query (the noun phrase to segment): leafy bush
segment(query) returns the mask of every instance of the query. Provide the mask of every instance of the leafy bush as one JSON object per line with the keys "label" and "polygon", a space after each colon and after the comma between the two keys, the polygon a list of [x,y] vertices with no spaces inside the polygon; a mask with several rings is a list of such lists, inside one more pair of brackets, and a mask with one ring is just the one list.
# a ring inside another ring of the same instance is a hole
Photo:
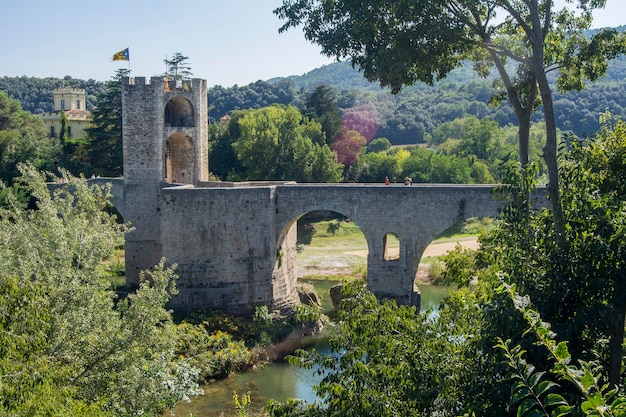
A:
{"label": "leafy bush", "polygon": [[252,354],[242,341],[235,341],[231,335],[219,330],[209,333],[203,325],[196,325],[184,322],[177,326],[179,338],[176,349],[176,354],[180,360],[187,359],[191,365],[200,370],[199,377],[200,381],[205,383],[213,379],[224,377],[234,371],[240,371],[249,367],[252,362]]}

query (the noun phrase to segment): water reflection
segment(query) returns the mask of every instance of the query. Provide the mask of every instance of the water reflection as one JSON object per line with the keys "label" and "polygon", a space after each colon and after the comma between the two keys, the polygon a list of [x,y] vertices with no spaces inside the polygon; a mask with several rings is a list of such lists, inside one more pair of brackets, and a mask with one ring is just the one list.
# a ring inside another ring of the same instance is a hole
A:
{"label": "water reflection", "polygon": [[[272,399],[283,402],[288,398],[299,398],[311,403],[317,399],[313,387],[321,381],[321,377],[314,369],[308,370],[282,362],[268,365],[260,369],[240,374],[234,374],[223,380],[217,381],[204,387],[204,395],[192,398],[191,403],[180,403],[173,411],[176,416],[188,417],[191,412],[196,417],[231,416],[236,415],[232,400],[234,391],[240,396],[248,392],[251,394],[252,406],[252,411],[262,411],[268,400]],[[437,308],[442,299],[448,295],[450,291],[448,287],[434,286],[421,286],[420,290],[422,294],[422,309]],[[309,346],[322,353],[330,353],[324,338],[309,338]],[[337,283],[332,281],[313,282],[319,294],[328,294],[331,286]],[[326,295],[323,299],[323,308],[329,312],[332,308],[330,298]]]}
{"label": "water reflection", "polygon": [[[191,412],[197,417],[228,416],[235,415],[235,411],[232,401],[234,392],[240,395],[250,392],[253,411],[262,411],[268,400],[272,399],[283,402],[288,398],[300,398],[311,404],[317,399],[313,387],[321,381],[321,376],[313,369],[309,370],[290,365],[285,362],[271,364],[260,369],[238,374],[232,374],[227,378],[205,386],[203,396],[194,397],[190,403],[180,403],[173,411],[176,416],[187,417]],[[316,339],[312,345],[318,351],[328,353],[328,347],[322,339]]]}

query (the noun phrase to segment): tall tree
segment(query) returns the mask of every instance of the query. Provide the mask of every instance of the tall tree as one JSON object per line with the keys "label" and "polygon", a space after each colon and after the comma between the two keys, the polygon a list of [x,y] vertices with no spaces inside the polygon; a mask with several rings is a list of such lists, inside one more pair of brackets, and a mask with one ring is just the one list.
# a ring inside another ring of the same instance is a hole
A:
{"label": "tall tree", "polygon": [[84,172],[88,165],[86,160],[85,149],[86,140],[82,138],[73,138],[70,133],[71,133],[66,113],[61,110],[61,123],[59,135],[59,142],[61,146],[61,154],[59,157],[59,165],[73,173],[79,173]]}
{"label": "tall tree", "polygon": [[188,79],[193,75],[189,61],[188,63],[189,57],[184,56],[180,53],[176,52],[172,58],[164,60],[167,68],[166,75],[170,80],[179,81],[177,80]]}
{"label": "tall tree", "polygon": [[326,144],[331,145],[340,133],[342,121],[341,114],[338,106],[335,92],[329,87],[323,84],[316,87],[314,91],[306,98],[304,114],[316,120],[320,123],[325,134]]}
{"label": "tall tree", "polygon": [[[602,30],[588,39],[581,32],[591,26],[592,10],[605,6],[606,0],[573,0],[579,14],[567,8],[556,10],[552,0],[430,0],[417,2],[409,0],[367,0],[359,2],[311,0],[283,0],[283,5],[274,11],[279,17],[286,20],[280,31],[304,24],[305,38],[322,46],[322,53],[342,59],[350,58],[353,65],[361,68],[368,80],[379,80],[382,86],[390,86],[393,92],[398,92],[402,86],[421,81],[432,84],[434,80],[443,78],[467,58],[473,58],[478,73],[486,74],[493,65],[497,69],[518,118],[520,129],[520,156],[522,165],[526,165],[528,152],[528,126],[538,95],[543,103],[547,137],[543,152],[549,175],[548,191],[551,199],[557,239],[563,244],[562,237],[565,226],[559,195],[557,155],[557,135],[551,88],[546,74],[556,69],[560,70],[557,85],[565,89],[581,89],[584,78],[595,80],[607,70],[606,61],[625,50],[625,37],[612,30]],[[516,78],[509,73],[505,63],[514,60]]]}
{"label": "tall tree", "polygon": [[103,261],[122,243],[126,227],[105,211],[110,195],[106,189],[89,187],[85,179],[72,178],[69,185],[51,191],[46,184],[47,177],[30,166],[23,166],[19,181],[37,203],[37,210],[25,209],[10,196],[8,208],[0,210],[0,373],[0,415],[28,416],[107,415],[125,416],[142,415],[155,416],[190,392],[194,375],[188,364],[175,358],[176,334],[170,313],[165,307],[173,290],[173,271],[157,264],[154,272],[142,276],[141,288],[123,300],[119,299],[109,283]]}
{"label": "tall tree", "polygon": [[122,105],[121,82],[122,77],[128,76],[130,71],[126,69],[118,69],[112,79],[106,83],[103,92],[97,97],[97,106],[92,113],[91,125],[85,131],[87,135],[87,152],[92,172],[105,176],[119,176],[123,174],[122,131]]}
{"label": "tall tree", "polygon": [[324,135],[318,122],[304,118],[297,108],[290,106],[272,106],[254,110],[246,111],[243,116],[236,118],[237,128],[236,138],[232,145],[244,170],[243,174],[245,179],[256,180],[293,180],[303,182],[337,182],[341,180],[341,172],[342,166],[335,155],[326,144],[321,145]]}

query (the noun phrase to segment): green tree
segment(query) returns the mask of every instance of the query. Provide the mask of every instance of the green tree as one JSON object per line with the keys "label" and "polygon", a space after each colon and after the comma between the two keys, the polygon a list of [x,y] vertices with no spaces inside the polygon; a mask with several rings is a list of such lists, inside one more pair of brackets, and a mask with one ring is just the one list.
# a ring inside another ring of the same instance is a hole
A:
{"label": "green tree", "polygon": [[[581,32],[591,26],[593,10],[604,6],[606,0],[579,0],[574,3],[580,13],[576,14],[567,8],[556,10],[552,0],[511,1],[507,0],[478,0],[456,1],[432,0],[419,2],[405,1],[328,2],[317,0],[283,0],[283,5],[275,10],[275,14],[286,21],[280,31],[303,24],[306,39],[321,45],[324,54],[342,59],[349,58],[354,66],[360,67],[369,81],[378,80],[382,86],[390,86],[394,93],[402,87],[420,81],[432,84],[435,79],[442,79],[467,58],[472,58],[479,74],[486,75],[494,65],[518,118],[520,161],[524,167],[528,160],[528,136],[531,116],[540,96],[546,123],[546,142],[543,151],[548,173],[548,186],[553,212],[557,240],[563,247],[564,220],[559,198],[557,154],[557,134],[551,87],[547,77],[548,72],[559,69],[557,84],[561,89],[582,89],[584,78],[595,80],[607,70],[606,61],[625,51],[625,37],[614,30],[601,30],[589,39]],[[517,63],[513,77],[505,64],[509,59]]]}
{"label": "green tree", "polygon": [[75,174],[80,172],[84,172],[87,167],[85,146],[86,140],[82,138],[78,139],[71,137],[66,113],[62,111],[61,114],[61,125],[59,135],[59,142],[61,146],[61,154],[59,158],[59,165]]}
{"label": "green tree", "polygon": [[398,160],[392,155],[380,152],[372,152],[360,156],[358,164],[359,169],[358,177],[354,179],[359,182],[384,182],[387,176],[391,182],[396,182],[400,177],[401,168],[398,164]]}
{"label": "green tree", "polygon": [[65,147],[68,142],[69,136],[68,122],[66,114],[64,111],[61,111],[61,124],[59,134],[59,138],[64,147],[64,151],[66,150]]}
{"label": "green tree", "polygon": [[372,140],[367,146],[367,152],[383,152],[389,150],[391,147],[391,142],[386,138],[379,138]]}
{"label": "green tree", "polygon": [[209,142],[210,146],[209,159],[209,168],[212,173],[222,180],[229,178],[242,178],[243,172],[243,168],[236,154],[232,144],[239,136],[239,128],[237,120],[243,116],[245,112],[234,112],[229,122],[215,122],[209,124]]}
{"label": "green tree", "polygon": [[105,211],[110,196],[105,188],[89,187],[85,179],[71,178],[64,172],[70,184],[49,191],[46,176],[25,165],[20,182],[37,203],[37,210],[26,210],[9,195],[10,207],[0,210],[0,333],[0,414],[20,416],[108,415],[127,416],[141,414],[156,416],[165,408],[195,391],[195,371],[184,361],[175,361],[176,332],[169,313],[165,306],[174,290],[174,271],[158,264],[152,273],[142,274],[140,289],[120,300],[109,283],[103,261],[122,242],[126,227]]}
{"label": "green tree", "polygon": [[97,106],[92,113],[91,124],[85,131],[87,136],[86,148],[92,174],[96,173],[104,176],[121,176],[123,172],[122,133],[122,103],[121,80],[131,72],[127,69],[118,69],[113,77],[105,85],[103,90],[97,97]]}
{"label": "green tree", "polygon": [[243,179],[258,180],[293,180],[303,182],[338,182],[341,178],[342,165],[338,163],[336,157],[326,144],[320,145],[324,140],[320,124],[314,121],[304,119],[298,109],[292,106],[273,106],[244,112],[236,121],[236,137],[232,145],[243,168]]}
{"label": "green tree", "polygon": [[168,79],[176,81],[191,78],[193,75],[189,61],[189,57],[184,56],[177,51],[171,59],[164,59],[164,63],[166,64],[166,75]]}
{"label": "green tree", "polygon": [[470,156],[474,156],[484,161],[493,162],[500,154],[499,149],[500,143],[498,136],[499,127],[497,123],[487,118],[480,119],[482,120],[475,119],[477,123],[473,124],[468,130],[467,135],[462,142],[460,146],[464,155]]}
{"label": "green tree", "polygon": [[47,135],[41,118],[31,115],[22,109],[18,101],[9,98],[6,93],[0,90],[0,180],[6,184],[12,184],[14,180],[19,174],[17,166],[21,162],[29,162],[36,167],[44,169],[54,169],[54,160],[58,158],[59,149],[55,147],[53,142]]}
{"label": "green tree", "polygon": [[322,355],[315,352],[299,351],[289,361],[308,368],[319,367],[323,377],[316,390],[318,402],[307,405],[291,399],[284,404],[270,402],[267,409],[274,416],[428,416],[433,415],[454,416],[473,411],[477,416],[505,416],[505,406],[494,390],[482,389],[486,383],[491,389],[498,377],[488,378],[496,372],[489,370],[495,357],[480,351],[482,347],[478,342],[484,318],[478,300],[487,294],[474,294],[467,290],[457,294],[449,305],[441,308],[438,316],[426,312],[416,312],[415,307],[399,306],[393,301],[379,301],[359,283],[345,285],[342,291],[342,308],[338,313],[337,328],[328,341],[332,354]]}
{"label": "green tree", "polygon": [[[596,138],[571,142],[572,152],[564,156],[561,169],[562,173],[561,192],[566,229],[564,237],[568,243],[565,249],[557,244],[551,224],[551,214],[546,210],[529,210],[528,191],[533,181],[526,175],[518,176],[511,182],[519,192],[510,194],[512,204],[502,214],[501,225],[489,238],[483,241],[485,249],[478,252],[478,264],[490,265],[490,269],[503,274],[509,283],[514,285],[519,293],[528,296],[541,318],[550,323],[558,343],[567,343],[572,363],[595,361],[600,366],[593,372],[613,387],[617,387],[622,383],[621,374],[623,360],[624,326],[626,318],[626,295],[624,253],[625,222],[622,213],[626,206],[626,194],[623,184],[626,167],[626,125],[621,121],[613,123],[608,116],[603,118],[604,124]],[[521,344],[531,362],[541,372],[549,371],[552,361],[548,352],[536,349],[519,335],[509,335],[502,339],[512,339],[514,344]]]}
{"label": "green tree", "polygon": [[339,134],[341,129],[342,120],[341,113],[337,104],[337,100],[335,92],[329,87],[325,85],[318,85],[315,89],[305,100],[305,107],[303,113],[304,115],[312,118],[320,123],[325,134],[325,143],[331,146]]}

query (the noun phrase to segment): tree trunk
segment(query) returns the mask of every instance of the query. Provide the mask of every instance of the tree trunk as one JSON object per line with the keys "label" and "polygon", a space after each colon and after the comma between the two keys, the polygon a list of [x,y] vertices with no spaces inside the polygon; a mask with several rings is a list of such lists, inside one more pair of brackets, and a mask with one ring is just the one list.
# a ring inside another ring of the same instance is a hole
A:
{"label": "tree trunk", "polygon": [[[523,103],[519,94],[516,90],[504,64],[504,63],[491,47],[486,47],[496,67],[507,92],[507,96],[514,110],[518,123],[518,130],[519,158],[522,169],[527,166],[529,162],[529,140],[530,122],[533,111],[536,98],[536,88],[533,87],[529,93],[527,103]],[[491,45],[491,38],[484,34],[484,45]],[[534,76],[531,82],[535,82]]]}
{"label": "tree trunk", "polygon": [[518,116],[518,121],[519,125],[518,128],[519,154],[519,158],[520,166],[523,168],[527,166],[529,162],[529,147],[530,125],[530,112],[523,112],[526,113],[522,117]]}
{"label": "tree trunk", "polygon": [[548,173],[548,180],[547,189],[551,203],[556,243],[559,248],[563,249],[565,245],[565,221],[560,198],[558,161],[557,150],[557,130],[551,90],[544,68],[543,49],[543,42],[537,42],[541,45],[535,45],[533,49],[533,63],[541,97],[544,109],[544,117],[546,125],[546,141],[543,151]]}

